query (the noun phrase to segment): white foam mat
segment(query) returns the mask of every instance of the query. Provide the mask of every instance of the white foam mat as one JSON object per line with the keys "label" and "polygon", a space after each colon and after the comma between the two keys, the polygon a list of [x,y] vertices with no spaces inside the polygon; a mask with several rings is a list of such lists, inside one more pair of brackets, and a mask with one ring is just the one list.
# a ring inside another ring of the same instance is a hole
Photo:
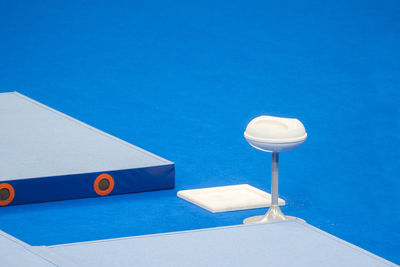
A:
{"label": "white foam mat", "polygon": [[[187,190],[182,190],[177,193],[178,197],[201,207],[213,213],[257,208],[268,207],[271,205],[271,195],[268,193],[247,184],[241,184],[239,185],[235,185],[215,187]],[[285,201],[283,199],[279,199],[279,205],[281,206],[285,205]]]}

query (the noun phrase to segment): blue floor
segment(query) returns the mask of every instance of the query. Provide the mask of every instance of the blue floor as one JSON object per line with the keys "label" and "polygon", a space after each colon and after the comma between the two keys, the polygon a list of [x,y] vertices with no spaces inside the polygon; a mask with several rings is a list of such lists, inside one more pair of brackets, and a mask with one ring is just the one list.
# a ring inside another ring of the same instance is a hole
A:
{"label": "blue floor", "polygon": [[0,6],[0,92],[16,90],[43,103],[176,163],[176,190],[0,208],[0,229],[32,245],[45,245],[238,224],[246,217],[263,213],[263,209],[212,214],[175,197],[177,190],[230,184],[247,183],[263,189],[269,188],[270,156],[251,148],[242,137],[245,127],[252,118],[262,114],[297,117],[304,123],[309,137],[302,147],[281,155],[280,192],[288,204],[284,212],[304,219],[310,224],[396,263],[400,263],[400,206],[399,151],[400,51],[400,3],[396,1],[290,1],[285,3],[258,1],[172,1],[85,1],[72,3],[48,1],[1,1]]}

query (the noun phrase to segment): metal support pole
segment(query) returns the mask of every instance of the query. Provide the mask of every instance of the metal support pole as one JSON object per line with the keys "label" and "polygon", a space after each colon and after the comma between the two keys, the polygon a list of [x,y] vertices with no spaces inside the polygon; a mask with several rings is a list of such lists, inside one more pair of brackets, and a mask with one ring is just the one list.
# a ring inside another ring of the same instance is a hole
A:
{"label": "metal support pole", "polygon": [[272,152],[271,178],[271,205],[269,209],[265,215],[251,217],[244,220],[244,223],[247,224],[264,222],[268,222],[281,221],[286,220],[292,217],[286,217],[281,211],[279,205],[278,183],[279,181],[279,152]]}
{"label": "metal support pole", "polygon": [[271,197],[272,201],[271,202],[271,206],[278,206],[278,196],[279,196],[278,192],[279,172],[279,153],[277,152],[273,152],[272,155],[271,175]]}

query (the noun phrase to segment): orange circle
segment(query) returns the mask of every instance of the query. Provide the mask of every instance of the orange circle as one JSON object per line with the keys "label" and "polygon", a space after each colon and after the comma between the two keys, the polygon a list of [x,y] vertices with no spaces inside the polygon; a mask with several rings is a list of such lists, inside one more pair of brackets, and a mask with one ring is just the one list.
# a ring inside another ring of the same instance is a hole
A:
{"label": "orange circle", "polygon": [[0,200],[0,206],[5,206],[12,202],[14,198],[15,194],[15,190],[14,189],[10,184],[6,183],[1,183],[0,186],[0,190],[3,189],[8,189],[10,196],[5,200]]}
{"label": "orange circle", "polygon": [[[114,186],[114,180],[111,175],[104,173],[102,174],[100,174],[96,179],[94,183],[94,188],[97,194],[103,196],[108,195],[113,190]],[[110,184],[108,189],[106,190],[101,190],[99,185],[101,180],[102,180],[104,179],[108,180]]]}

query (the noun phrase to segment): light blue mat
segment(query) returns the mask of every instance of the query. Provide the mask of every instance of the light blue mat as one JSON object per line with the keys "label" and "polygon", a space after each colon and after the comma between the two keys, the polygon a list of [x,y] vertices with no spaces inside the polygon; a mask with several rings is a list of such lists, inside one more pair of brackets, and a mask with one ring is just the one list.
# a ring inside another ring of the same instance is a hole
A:
{"label": "light blue mat", "polygon": [[234,226],[191,231],[115,239],[60,245],[50,247],[52,251],[85,267],[118,266],[228,266],[276,266],[323,267],[349,267],[360,266],[367,267],[392,266],[396,265],[320,230],[308,224],[297,220],[277,223]]}
{"label": "light blue mat", "polygon": [[99,130],[35,101],[16,92],[10,93],[0,93],[0,125],[7,125],[0,132],[0,140],[2,155],[0,162],[1,176],[0,181],[5,180],[10,181],[20,179],[67,175],[73,175],[79,173],[90,173],[104,171],[119,170],[150,167],[173,164],[171,162]]}
{"label": "light blue mat", "polygon": [[72,267],[76,265],[57,255],[53,253],[46,248],[37,247],[33,247],[13,237],[2,231],[0,231],[0,266],[9,267],[13,266],[30,267],[34,267],[38,266],[43,267],[49,267],[59,266]]}
{"label": "light blue mat", "polygon": [[[6,193],[6,198],[0,202],[1,206],[71,199],[140,192],[165,189],[170,189],[174,187],[174,164],[169,161],[97,129],[20,94],[16,92],[10,93],[0,93],[0,125],[4,126],[0,132],[0,190]],[[99,186],[100,181],[109,185],[102,190]]]}

